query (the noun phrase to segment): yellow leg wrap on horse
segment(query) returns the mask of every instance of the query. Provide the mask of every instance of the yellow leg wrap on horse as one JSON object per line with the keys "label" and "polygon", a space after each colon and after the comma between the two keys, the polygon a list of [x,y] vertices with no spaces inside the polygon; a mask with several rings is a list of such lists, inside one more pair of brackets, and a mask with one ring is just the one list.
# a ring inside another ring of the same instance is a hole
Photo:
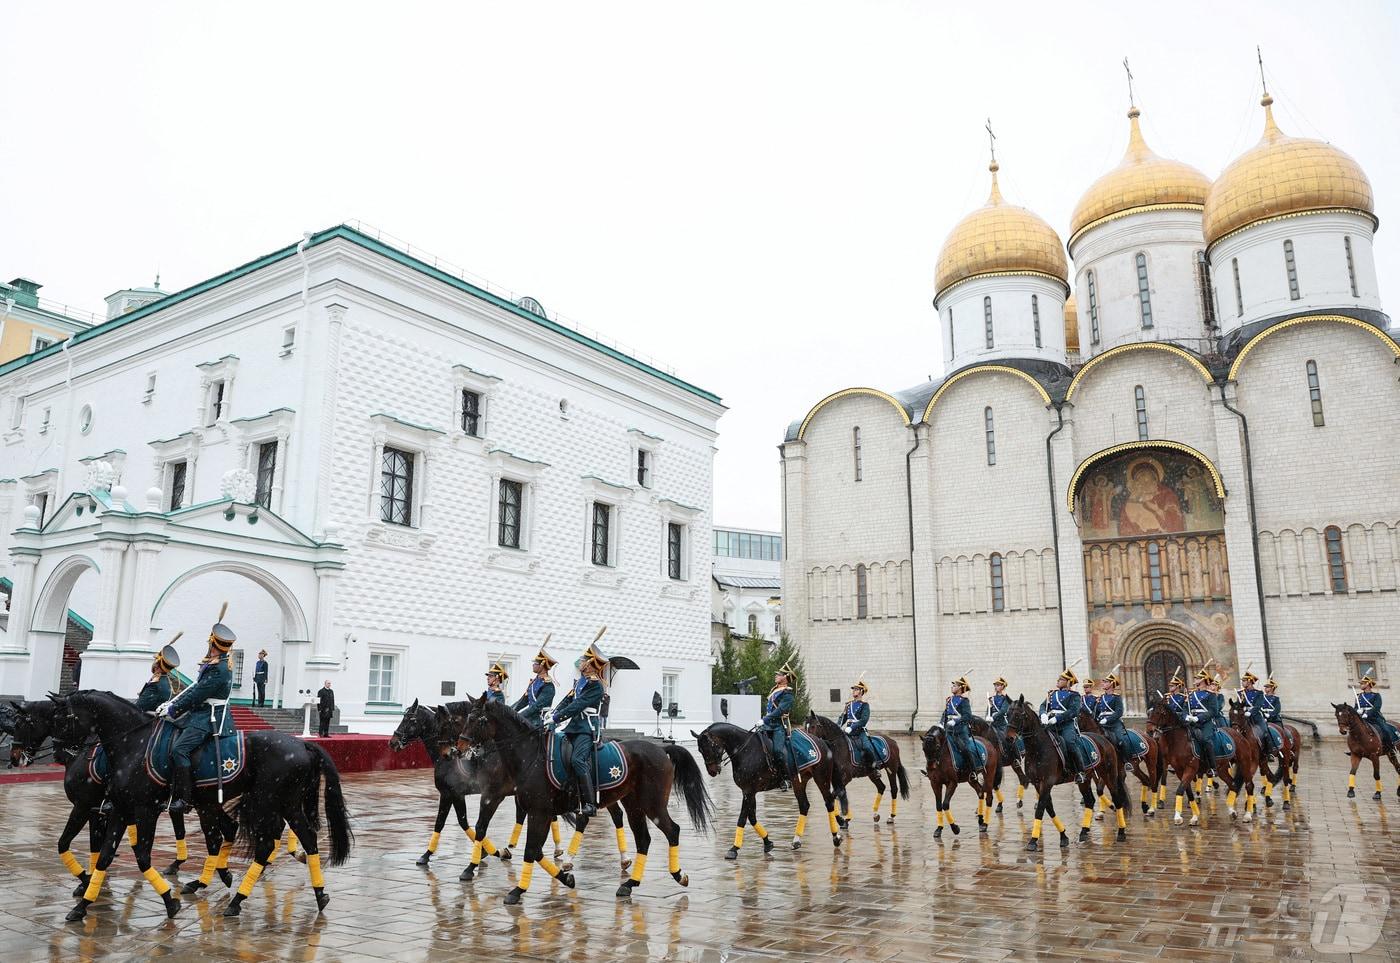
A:
{"label": "yellow leg wrap on horse", "polygon": [[630,879],[637,883],[641,883],[645,869],[648,854],[640,853],[636,857],[631,872]]}
{"label": "yellow leg wrap on horse", "polygon": [[288,829],[286,836],[286,849],[288,853],[295,853],[299,848],[299,840],[294,832]]}
{"label": "yellow leg wrap on horse", "polygon": [[1348,784],[1349,788],[1354,789],[1356,784],[1356,777],[1354,773],[1349,775],[1349,779]]}
{"label": "yellow leg wrap on horse", "polygon": [[1057,815],[1052,818],[1052,823],[1057,831],[1063,834],[1065,830],[1064,822]]}
{"label": "yellow leg wrap on horse", "polygon": [[1145,805],[1148,800],[1148,795],[1149,789],[1144,785],[1140,790],[1140,803]]}
{"label": "yellow leg wrap on horse", "polygon": [[84,872],[81,862],[69,851],[65,851],[59,856],[66,869],[75,877],[80,877]]}
{"label": "yellow leg wrap on horse", "polygon": [[233,848],[233,842],[223,842],[218,855],[218,864],[217,868],[222,869],[226,869],[228,865],[228,860]]}
{"label": "yellow leg wrap on horse", "polygon": [[938,826],[940,827],[944,825],[944,813],[941,809],[936,811],[936,821]]}
{"label": "yellow leg wrap on horse", "polygon": [[1381,779],[1375,779],[1375,790],[1378,792],[1383,792],[1383,787]]}
{"label": "yellow leg wrap on horse", "polygon": [[1255,810],[1256,800],[1252,794],[1246,798],[1246,812],[1251,813]]}
{"label": "yellow leg wrap on horse", "polygon": [[556,820],[551,822],[551,829],[552,839],[556,848],[560,845],[561,839],[561,834],[559,822]]}
{"label": "yellow leg wrap on horse", "polygon": [[827,814],[828,818],[830,832],[835,836],[839,831],[835,810],[829,810]]}
{"label": "yellow leg wrap on horse", "polygon": [[1085,807],[1081,823],[1081,828],[1087,829],[1092,825],[1094,812],[1093,807]]}
{"label": "yellow leg wrap on horse", "polygon": [[883,794],[877,792],[872,809],[875,813],[879,812],[883,799]]}
{"label": "yellow leg wrap on horse", "polygon": [[100,854],[99,852],[90,852],[88,859],[88,870],[89,874],[95,870]]}
{"label": "yellow leg wrap on horse", "polygon": [[1235,790],[1232,790],[1227,793],[1227,808],[1233,808],[1237,798],[1237,794]]}
{"label": "yellow leg wrap on horse", "polygon": [[1127,824],[1125,812],[1121,809],[1117,811],[1117,821],[1119,829],[1125,829]]}
{"label": "yellow leg wrap on horse", "polygon": [[768,834],[767,830],[760,823],[754,822],[754,830],[760,839],[767,839]]}
{"label": "yellow leg wrap on horse", "polygon": [[1164,784],[1158,788],[1158,801],[1165,803],[1167,795],[1167,789],[1165,784]]}
{"label": "yellow leg wrap on horse", "polygon": [[1017,790],[1017,801],[1019,802],[1023,800],[1025,792],[1025,785],[1018,785]]}
{"label": "yellow leg wrap on horse", "polygon": [[154,889],[157,896],[164,896],[172,890],[168,880],[164,878],[155,866],[151,866],[146,872],[140,874],[146,877],[146,882],[150,883],[152,889]]}
{"label": "yellow leg wrap on horse", "polygon": [[742,826],[738,826],[735,830],[733,846],[736,848],[741,848],[743,844],[745,832],[745,828]]}
{"label": "yellow leg wrap on horse", "polygon": [[518,845],[523,828],[523,823],[516,822],[513,826],[508,845],[512,848]]}
{"label": "yellow leg wrap on horse", "polygon": [[135,847],[137,840],[137,829],[135,825],[127,825],[127,838],[130,846]]}
{"label": "yellow leg wrap on horse", "polygon": [[559,866],[550,859],[546,857],[542,857],[538,862],[540,866],[552,877],[557,877],[560,872]]}
{"label": "yellow leg wrap on horse", "polygon": [[483,837],[480,842],[483,849],[488,856],[495,856],[498,851],[497,847],[487,838]]}
{"label": "yellow leg wrap on horse", "polygon": [[1182,814],[1183,808],[1184,796],[1179,794],[1175,798],[1175,812],[1178,816]]}
{"label": "yellow leg wrap on horse", "polygon": [[679,846],[668,846],[668,872],[673,873],[679,872],[680,868]]}
{"label": "yellow leg wrap on horse", "polygon": [[999,804],[1004,803],[1004,797],[1002,791],[998,788],[995,792],[995,798]]}
{"label": "yellow leg wrap on horse", "polygon": [[468,839],[472,841],[476,841],[476,834],[474,828],[470,827],[464,827],[464,831]]}
{"label": "yellow leg wrap on horse", "polygon": [[1272,784],[1266,778],[1263,782],[1263,795],[1270,798],[1272,790]]}
{"label": "yellow leg wrap on horse", "polygon": [[269,865],[273,863],[277,856],[280,848],[280,840],[275,840],[273,846],[272,850],[267,861]]}
{"label": "yellow leg wrap on horse", "polygon": [[1203,779],[1198,777],[1193,784],[1193,791],[1198,795],[1202,793],[1203,789]]}
{"label": "yellow leg wrap on horse", "polygon": [[188,848],[186,839],[181,838],[176,840],[176,855],[178,860],[183,861],[188,859]]}
{"label": "yellow leg wrap on horse", "polygon": [[533,872],[534,868],[534,862],[527,861],[523,863],[517,882],[517,887],[522,890],[528,890]]}
{"label": "yellow leg wrap on horse", "polygon": [[261,874],[263,870],[263,864],[254,861],[247,869],[244,876],[237,889],[238,894],[246,898],[251,895],[253,888]]}
{"label": "yellow leg wrap on horse", "polygon": [[434,831],[431,835],[427,846],[427,850],[430,854],[436,852],[440,842],[441,833],[438,831]]}
{"label": "yellow leg wrap on horse", "polygon": [[307,863],[310,881],[314,888],[320,888],[324,887],[324,881],[319,854],[308,854],[307,859]]}
{"label": "yellow leg wrap on horse", "polygon": [[1033,820],[1032,833],[1032,839],[1037,840],[1041,837],[1042,831],[1042,820],[1038,818]]}
{"label": "yellow leg wrap on horse", "polygon": [[481,864],[483,853],[483,848],[482,844],[478,842],[473,844],[471,862],[473,866]]}
{"label": "yellow leg wrap on horse", "polygon": [[1193,817],[1199,817],[1200,813],[1199,803],[1193,799],[1190,804],[1190,807]]}
{"label": "yellow leg wrap on horse", "polygon": [[1285,785],[1283,791],[1283,800],[1286,802],[1291,802],[1291,788],[1289,785]]}
{"label": "yellow leg wrap on horse", "polygon": [[897,807],[898,801],[897,797],[892,797],[891,801],[890,814],[891,817],[895,817],[897,814]]}
{"label": "yellow leg wrap on horse", "polygon": [[218,856],[214,854],[206,856],[198,879],[200,883],[206,886],[212,882],[215,872],[218,867]]}
{"label": "yellow leg wrap on horse", "polygon": [[801,837],[805,834],[806,818],[807,818],[805,814],[800,814],[797,818],[795,830],[795,836]]}
{"label": "yellow leg wrap on horse", "polygon": [[625,832],[621,826],[615,828],[615,832],[618,851],[621,855],[627,853],[627,844]]}
{"label": "yellow leg wrap on horse", "polygon": [[583,837],[582,831],[575,830],[570,840],[567,851],[570,856],[576,856],[580,850]]}
{"label": "yellow leg wrap on horse", "polygon": [[91,875],[90,881],[84,893],[82,898],[90,902],[95,901],[100,893],[106,875],[106,871],[100,870],[94,870]]}
{"label": "yellow leg wrap on horse", "polygon": [[1106,812],[1110,807],[1110,799],[1105,795],[1099,795],[1099,806],[1100,810]]}

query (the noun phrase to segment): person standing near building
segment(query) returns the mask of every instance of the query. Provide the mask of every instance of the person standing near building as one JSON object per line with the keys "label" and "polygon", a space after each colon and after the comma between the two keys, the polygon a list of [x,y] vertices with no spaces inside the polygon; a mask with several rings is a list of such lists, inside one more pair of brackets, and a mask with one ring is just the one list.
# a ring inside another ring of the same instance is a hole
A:
{"label": "person standing near building", "polygon": [[317,693],[319,721],[319,737],[329,737],[329,730],[335,711],[335,699],[330,680],[325,680],[323,686]]}
{"label": "person standing near building", "polygon": [[259,651],[253,675],[253,680],[255,691],[255,704],[259,707],[266,707],[266,686],[269,675],[269,665],[267,661],[267,651],[264,649]]}

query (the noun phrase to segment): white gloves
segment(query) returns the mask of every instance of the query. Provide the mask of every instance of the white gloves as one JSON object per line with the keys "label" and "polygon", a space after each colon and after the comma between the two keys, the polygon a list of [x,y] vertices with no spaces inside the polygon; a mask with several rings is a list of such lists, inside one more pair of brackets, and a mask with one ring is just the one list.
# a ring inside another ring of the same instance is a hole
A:
{"label": "white gloves", "polygon": [[567,719],[555,726],[554,730],[556,734],[560,735],[564,734],[568,724],[568,720]]}
{"label": "white gloves", "polygon": [[1198,718],[1196,714],[1192,713],[1186,716],[1186,720],[1193,723],[1197,722]]}
{"label": "white gloves", "polygon": [[541,711],[541,718],[543,726],[548,726],[552,724],[553,716],[553,712],[552,708],[546,708]]}
{"label": "white gloves", "polygon": [[988,723],[993,722],[994,718],[994,714],[990,712],[986,714],[985,719]]}
{"label": "white gloves", "polygon": [[1040,715],[1040,719],[1042,723],[1047,725],[1051,723],[1051,714],[1047,712]]}
{"label": "white gloves", "polygon": [[155,715],[158,717],[168,717],[171,715],[171,711],[173,700],[161,704],[156,708]]}
{"label": "white gloves", "polygon": [[845,734],[850,735],[852,731],[848,723],[847,725],[841,726],[842,730]]}

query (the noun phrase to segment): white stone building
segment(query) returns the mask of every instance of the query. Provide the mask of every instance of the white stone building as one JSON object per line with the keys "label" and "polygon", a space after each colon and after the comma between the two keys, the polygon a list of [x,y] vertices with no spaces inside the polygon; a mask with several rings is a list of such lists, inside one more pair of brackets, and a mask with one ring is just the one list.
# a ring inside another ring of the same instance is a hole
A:
{"label": "white stone building", "polygon": [[610,714],[614,723],[649,721],[652,690],[675,691],[694,719],[710,706],[709,594],[712,457],[721,405],[718,397],[550,318],[529,298],[515,303],[350,226],[341,224],[179,292],[142,301],[141,290],[113,294],[109,319],[44,350],[0,366],[0,581],[11,593],[0,646],[0,693],[36,696],[58,684],[67,612],[93,624],[81,682],[134,694],[147,674],[152,650],[182,629],[181,658],[193,665],[221,601],[228,599],[242,659],[238,696],[246,697],[257,648],[271,652],[271,699],[296,707],[327,678],[337,691],[343,722],[360,731],[390,730],[405,703],[481,691],[489,662],[505,661],[516,693],[547,633],[565,685],[574,659],[605,624],[604,649],[638,664],[615,680]]}
{"label": "white stone building", "polygon": [[779,641],[783,632],[781,579],[782,539],[778,532],[718,527],[713,530],[712,615],[716,645],[722,643],[725,630],[738,637],[756,636],[774,645]]}
{"label": "white stone building", "polygon": [[855,386],[831,393],[790,426],[783,445],[785,607],[791,634],[803,644],[810,692],[842,691],[857,671],[867,671],[878,725],[903,728],[935,719],[952,679],[970,670],[978,702],[1001,673],[1015,691],[1039,699],[1067,663],[1096,678],[1118,667],[1131,710],[1139,711],[1179,665],[1190,673],[1209,663],[1233,689],[1245,669],[1277,678],[1286,713],[1321,720],[1364,672],[1390,686],[1400,603],[1400,392],[1395,372],[1400,349],[1380,300],[1371,242],[1377,221],[1370,185],[1358,162],[1329,144],[1287,136],[1274,123],[1266,96],[1262,140],[1211,181],[1199,171],[1151,153],[1131,110],[1128,150],[1121,164],[1090,186],[1075,210],[1067,250],[1048,223],[1001,198],[993,171],[989,203],[956,225],[937,260],[934,306],[943,331],[945,376],[902,392]]}

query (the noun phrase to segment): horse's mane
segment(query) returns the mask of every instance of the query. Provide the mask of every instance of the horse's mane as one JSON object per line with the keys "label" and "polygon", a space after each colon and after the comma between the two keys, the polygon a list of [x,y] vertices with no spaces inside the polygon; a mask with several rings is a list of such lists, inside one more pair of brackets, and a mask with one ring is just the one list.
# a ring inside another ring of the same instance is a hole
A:
{"label": "horse's mane", "polygon": [[810,719],[823,728],[839,728],[835,721],[814,711],[810,711]]}
{"label": "horse's mane", "polygon": [[540,730],[536,730],[532,724],[523,718],[514,710],[504,703],[491,700],[476,700],[472,705],[473,712],[478,708],[486,713],[489,718],[501,725],[506,726],[509,734],[520,739],[527,736],[538,736],[542,734]]}
{"label": "horse's mane", "polygon": [[154,721],[142,710],[138,709],[133,701],[109,691],[88,689],[71,693],[68,698],[81,697],[87,697],[99,704],[128,714],[134,717],[138,716],[149,721]]}

